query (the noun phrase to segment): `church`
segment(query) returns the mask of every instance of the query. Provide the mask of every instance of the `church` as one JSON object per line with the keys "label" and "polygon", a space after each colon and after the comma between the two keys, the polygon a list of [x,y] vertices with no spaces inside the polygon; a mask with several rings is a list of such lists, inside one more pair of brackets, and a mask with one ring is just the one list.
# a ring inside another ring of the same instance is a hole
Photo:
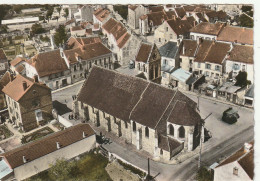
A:
{"label": "church", "polygon": [[146,80],[137,77],[133,77],[100,67],[94,66],[91,70],[89,75],[85,81],[76,98],[73,103],[73,113],[86,122],[92,122],[95,126],[104,128],[107,132],[111,132],[119,137],[122,137],[128,143],[135,145],[137,150],[143,150],[151,154],[155,158],[159,158],[165,160],[171,160],[177,154],[183,150],[188,151],[192,151],[199,145],[201,130],[201,118],[197,108],[197,103],[192,100],[179,91],[167,88]]}

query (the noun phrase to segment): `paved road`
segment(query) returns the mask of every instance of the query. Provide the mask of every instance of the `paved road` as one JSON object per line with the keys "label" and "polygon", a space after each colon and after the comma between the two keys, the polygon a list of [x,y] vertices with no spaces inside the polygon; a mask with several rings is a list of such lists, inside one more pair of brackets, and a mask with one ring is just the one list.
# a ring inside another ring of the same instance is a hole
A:
{"label": "paved road", "polygon": [[[206,120],[205,127],[211,132],[212,136],[210,140],[203,144],[202,159],[202,165],[209,166],[215,162],[219,161],[230,155],[243,146],[244,143],[253,140],[254,130],[253,110],[243,107],[235,106],[239,113],[240,117],[237,123],[232,125],[228,125],[222,121],[221,122],[222,112],[231,106],[228,104],[218,102],[204,98],[200,98],[200,113],[203,119],[210,113],[213,114]],[[191,180],[192,176],[196,173],[197,169],[198,159],[198,153],[192,157],[186,160],[182,163],[178,165],[169,165],[152,161],[150,162],[151,168],[151,173],[154,175],[160,173],[156,178],[163,181],[166,180]],[[137,155],[133,152],[128,151],[128,150],[120,145],[113,142],[113,143],[109,145],[104,145],[108,150],[117,154],[125,159],[131,163],[136,165],[141,168],[147,170],[147,159],[143,157]],[[72,100],[71,96],[77,94],[83,84],[81,82],[80,84],[74,85],[68,88],[53,93],[53,100],[57,100],[62,103],[66,104],[71,110]],[[190,98],[197,102],[197,96],[187,94]]]}

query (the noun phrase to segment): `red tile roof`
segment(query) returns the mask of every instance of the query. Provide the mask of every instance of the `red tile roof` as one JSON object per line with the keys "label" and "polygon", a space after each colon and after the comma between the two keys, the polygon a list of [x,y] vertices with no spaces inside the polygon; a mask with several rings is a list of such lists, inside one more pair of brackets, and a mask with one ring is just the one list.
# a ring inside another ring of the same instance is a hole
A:
{"label": "red tile roof", "polygon": [[[9,82],[2,90],[2,91],[14,100],[17,101],[19,101],[28,91],[29,90],[35,85],[43,87],[44,88],[49,89],[51,89],[42,83],[39,83],[35,82],[31,79],[23,76],[19,74],[18,74],[13,81]],[[27,86],[27,87],[24,91],[23,82],[25,82]]]}
{"label": "red tile roof", "polygon": [[[35,68],[39,76],[40,77],[49,76],[49,75],[65,71],[66,70],[68,70],[68,67],[65,61],[61,56],[60,53],[60,49],[48,52],[40,53],[36,55],[26,62],[28,63]],[[51,65],[53,66],[50,66]]]}
{"label": "red tile roof", "polygon": [[209,18],[213,18],[218,17],[216,18],[223,19],[228,18],[228,15],[225,13],[227,12],[225,12],[221,10],[222,11],[214,11],[206,12],[206,14]]}
{"label": "red tile roof", "polygon": [[138,52],[136,57],[136,61],[141,62],[148,62],[149,55],[151,54],[152,48],[153,46],[149,44],[141,43],[141,45]]}
{"label": "red tile roof", "polygon": [[205,22],[203,22],[199,24],[191,29],[190,32],[204,34],[215,35],[219,35],[219,34],[223,27],[224,29],[224,24],[220,23],[214,23],[216,24]]}
{"label": "red tile roof", "polygon": [[68,49],[71,49],[81,47],[87,44],[95,43],[100,42],[101,42],[101,39],[98,37],[89,37],[79,38],[71,37],[68,41],[67,43],[68,47]]}
{"label": "red tile roof", "polygon": [[167,22],[173,31],[178,35],[183,35],[189,33],[189,31],[193,26],[194,23],[187,20],[181,20],[180,18],[176,18],[176,19],[167,20]]}
{"label": "red tile roof", "polygon": [[[30,162],[51,153],[55,151],[57,151],[57,142],[59,142],[61,149],[79,141],[83,140],[83,131],[85,134],[86,138],[91,136],[95,134],[94,130],[91,128],[89,124],[79,124],[75,126],[73,126],[62,131],[57,132],[33,142],[31,142],[20,147],[14,149],[8,152],[1,154],[0,156],[6,158],[4,159],[8,162],[12,169],[13,169],[22,165],[27,164],[23,162],[23,156],[25,156],[26,162]],[[78,148],[73,148],[76,149]]]}
{"label": "red tile roof", "polygon": [[100,21],[103,22],[103,20],[105,20],[110,14],[109,10],[100,8],[98,9],[94,12],[94,16]]}
{"label": "red tile roof", "polygon": [[71,31],[77,31],[82,30],[84,29],[80,26],[73,26],[75,27],[71,27]]}
{"label": "red tile roof", "polygon": [[253,60],[254,51],[253,50],[253,46],[239,45],[234,45],[234,46],[230,53],[228,60],[232,60],[237,62],[241,62],[249,64],[253,64],[254,63]]}
{"label": "red tile roof", "polygon": [[238,43],[245,44],[253,45],[253,30],[252,28],[236,27],[231,26],[227,26],[222,29],[222,30],[219,34],[217,38],[218,41],[236,42]]}
{"label": "red tile roof", "polygon": [[[180,57],[181,56],[195,57],[195,54],[197,46],[197,41],[194,40],[184,39],[181,44],[179,50]],[[184,48],[184,53],[183,50],[183,46]]]}
{"label": "red tile roof", "polygon": [[177,7],[176,9],[175,7],[176,14],[177,12],[178,17],[183,18],[186,14],[186,12],[184,8],[182,7]]}
{"label": "red tile roof", "polygon": [[23,66],[22,64],[18,66],[14,69],[19,73],[22,73],[23,70],[25,70],[24,64]]}
{"label": "red tile roof", "polygon": [[18,64],[23,61],[27,61],[27,59],[23,57],[17,57],[13,59],[10,63],[12,66],[16,66]]}
{"label": "red tile roof", "polygon": [[106,29],[106,32],[110,34],[112,29],[113,29],[113,27],[117,25],[118,22],[113,18],[110,18],[102,27],[105,31]]}
{"label": "red tile roof", "polygon": [[109,54],[112,52],[100,42],[96,42],[98,43],[87,44],[82,47],[77,48],[69,50],[65,50],[64,53],[70,63],[71,64],[75,63],[79,60],[77,60],[78,55],[82,60],[89,60],[94,58],[97,57],[104,55]]}
{"label": "red tile roof", "polygon": [[149,6],[149,11],[152,12],[159,12],[164,10],[163,6]]}
{"label": "red tile roof", "polygon": [[0,49],[0,60],[7,60],[7,58],[3,49]]}
{"label": "red tile roof", "polygon": [[11,80],[13,76],[14,75],[10,75],[12,74],[8,71],[6,71],[4,75],[1,77],[0,82],[0,91],[2,91],[3,87],[7,85]]}

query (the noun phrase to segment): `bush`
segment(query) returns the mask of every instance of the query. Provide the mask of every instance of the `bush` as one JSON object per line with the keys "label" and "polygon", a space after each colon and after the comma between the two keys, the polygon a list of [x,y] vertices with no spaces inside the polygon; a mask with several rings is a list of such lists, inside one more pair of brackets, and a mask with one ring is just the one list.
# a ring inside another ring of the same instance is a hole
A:
{"label": "bush", "polygon": [[254,24],[254,21],[249,17],[244,14],[242,14],[239,18],[239,20],[240,26],[244,27],[253,28]]}
{"label": "bush", "polygon": [[117,160],[119,164],[120,164],[127,170],[129,170],[135,174],[137,174],[142,178],[144,178],[146,175],[147,174],[142,171],[136,168],[131,165],[125,163],[120,160]]}
{"label": "bush", "polygon": [[213,172],[212,172],[206,169],[208,168],[205,167],[201,167],[198,171],[196,176],[196,180],[201,181],[213,181],[214,177],[214,176]]}
{"label": "bush", "polygon": [[121,15],[122,18],[126,20],[127,20],[128,10],[128,6],[126,5],[115,5],[117,6],[113,6],[115,12],[116,10],[120,16]]}

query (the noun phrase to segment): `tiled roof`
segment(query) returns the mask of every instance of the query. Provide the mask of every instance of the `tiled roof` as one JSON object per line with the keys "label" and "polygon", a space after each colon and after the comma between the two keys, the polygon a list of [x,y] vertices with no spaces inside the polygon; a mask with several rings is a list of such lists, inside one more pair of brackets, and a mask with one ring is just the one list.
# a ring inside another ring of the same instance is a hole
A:
{"label": "tiled roof", "polygon": [[197,112],[185,102],[181,101],[177,101],[167,121],[178,125],[191,126],[198,124],[201,120],[201,118],[198,112]]}
{"label": "tiled roof", "polygon": [[68,21],[64,24],[65,26],[73,23],[77,21],[73,18],[72,19]]}
{"label": "tiled roof", "polygon": [[254,85],[253,83],[247,91],[246,90],[245,97],[249,97],[254,98]]}
{"label": "tiled roof", "polygon": [[100,8],[98,9],[94,12],[94,16],[100,21],[103,22],[103,20],[107,18],[110,14],[109,10]]}
{"label": "tiled roof", "polygon": [[182,20],[179,18],[175,18],[177,19],[173,19],[167,20],[167,22],[173,31],[178,35],[183,35],[189,32],[189,31],[193,26],[192,24],[194,23],[191,23],[187,20]]}
{"label": "tiled roof", "polygon": [[163,57],[174,58],[175,58],[176,54],[178,53],[178,49],[179,47],[177,46],[177,42],[174,42],[170,41],[168,42],[159,48],[160,55]]}
{"label": "tiled roof", "polygon": [[140,47],[136,57],[136,61],[141,62],[148,62],[148,59],[150,54],[152,50],[152,48],[153,46],[149,44],[142,43]]}
{"label": "tiled roof", "polygon": [[111,51],[100,42],[96,43],[88,44],[84,45],[81,49],[81,47],[69,50],[65,50],[64,53],[70,63],[72,64],[77,62],[77,58],[78,56],[83,60],[89,60],[94,58],[97,57],[111,53]]}
{"label": "tiled roof", "polygon": [[94,43],[101,42],[101,39],[98,37],[86,37],[78,38],[72,37],[68,40],[67,44],[69,49],[72,49],[84,46],[84,45]]}
{"label": "tiled roof", "polygon": [[182,18],[183,17],[186,15],[186,12],[184,8],[182,7],[177,7],[176,9],[175,7],[176,14],[177,12],[178,17]]}
{"label": "tiled roof", "polygon": [[183,6],[184,10],[187,12],[193,12],[196,7],[195,5],[185,5],[187,6]]}
{"label": "tiled roof", "polygon": [[40,78],[41,77],[42,77],[57,73],[62,72],[69,69],[68,68],[67,65],[65,61],[61,56],[60,53],[60,49],[48,52],[40,53],[36,55],[26,62],[28,63],[35,68]]}
{"label": "tiled roof", "polygon": [[[195,53],[197,48],[197,42],[194,40],[184,39],[181,44],[179,50],[180,57],[181,56],[195,57]],[[184,53],[183,50],[183,46],[184,48]]]}
{"label": "tiled roof", "polygon": [[223,61],[231,47],[230,46],[229,44],[225,43],[217,42],[209,40],[203,40],[201,44],[199,47],[198,52],[194,61],[199,62],[209,62],[218,64],[222,64]]}
{"label": "tiled roof", "polygon": [[[4,157],[9,164],[12,169],[13,169],[20,166],[25,164],[23,161],[23,157],[24,155],[27,162],[27,163],[44,156],[53,152],[57,150],[57,142],[59,142],[61,149],[72,144],[77,142],[83,140],[83,131],[85,134],[86,138],[91,136],[95,134],[94,130],[91,128],[89,124],[78,124],[78,125],[68,128],[62,131],[57,132],[43,138],[14,149],[8,152],[1,154],[0,156]],[[78,148],[73,148],[76,149]]]}
{"label": "tiled roof", "polygon": [[219,34],[217,38],[218,41],[236,42],[239,43],[244,44],[248,44],[253,45],[253,30],[252,28],[236,27],[231,26],[227,26],[223,28],[223,29]]}
{"label": "tiled roof", "polygon": [[152,12],[158,12],[163,11],[164,7],[163,9],[163,6],[149,6],[149,11]]}
{"label": "tiled roof", "polygon": [[6,71],[4,75],[1,77],[0,82],[0,91],[2,91],[3,87],[7,85],[11,80],[11,76],[14,76],[12,75],[11,74],[9,71]]}
{"label": "tiled roof", "polygon": [[197,14],[196,12],[196,16],[200,19],[199,20],[203,22],[208,22],[206,18],[205,20],[205,17],[201,14],[203,13],[198,12]]}
{"label": "tiled roof", "polygon": [[241,62],[249,64],[253,64],[254,63],[253,60],[254,51],[253,50],[253,46],[239,45],[234,45],[233,49],[231,50],[230,55],[228,59],[228,60],[232,60],[237,62]]}
{"label": "tiled roof", "polygon": [[[153,12],[149,14],[147,14],[148,19],[148,23],[149,25],[151,21],[153,24],[153,26],[157,26],[161,25],[164,21],[164,20],[168,20],[169,18],[167,15],[165,11],[161,11],[157,12]],[[170,18],[172,18],[172,16],[173,15],[169,14],[171,16]]]}
{"label": "tiled roof", "polygon": [[[168,117],[172,111],[168,110],[168,105],[177,101],[177,100],[187,102],[187,106],[191,106],[194,112],[195,111],[196,103],[189,98],[178,91],[172,90],[142,79],[121,74],[117,72],[100,67],[94,66],[91,71],[87,79],[83,85],[78,95],[78,101],[85,103],[120,119],[127,121],[133,120],[145,126],[155,129],[163,116]],[[179,113],[178,117],[184,115]],[[185,124],[189,124],[187,119]],[[193,113],[189,112],[192,116]],[[162,121],[166,121],[163,118]],[[189,120],[193,122],[193,119]]]}
{"label": "tiled roof", "polygon": [[18,66],[14,69],[19,73],[20,73],[24,70],[25,70],[24,64],[23,66],[22,64]]}
{"label": "tiled roof", "polygon": [[101,27],[109,33],[111,33],[111,29],[112,30],[115,25],[116,27],[117,22],[118,23],[114,18],[111,18]]}
{"label": "tiled roof", "polygon": [[18,64],[23,61],[27,61],[27,59],[22,57],[17,57],[13,59],[10,63],[12,66],[16,66]]}
{"label": "tiled roof", "polygon": [[86,29],[86,35],[92,35],[92,29]]}
{"label": "tiled roof", "polygon": [[71,31],[77,31],[82,30],[84,29],[80,26],[73,26],[75,27],[71,27]]}
{"label": "tiled roof", "polygon": [[174,139],[163,135],[159,135],[159,141],[160,139],[158,146],[160,148],[169,152],[170,152],[177,148],[181,145],[181,143]]}
{"label": "tiled roof", "polygon": [[7,58],[3,49],[0,49],[0,61],[5,60],[7,60]]}
{"label": "tiled roof", "polygon": [[[9,82],[2,90],[3,92],[13,99],[13,100],[18,101],[25,95],[27,91],[31,89],[34,85],[40,86],[44,88],[49,89],[47,86],[42,83],[39,83],[35,82],[31,79],[23,76],[19,74],[18,74],[13,81]],[[25,82],[27,86],[27,87],[24,91],[23,82]]]}
{"label": "tiled roof", "polygon": [[223,27],[224,27],[224,24],[220,23],[218,23],[218,22],[214,24],[212,23],[205,22],[201,22],[201,23],[191,29],[190,32],[205,34],[214,35],[218,35]]}
{"label": "tiled roof", "polygon": [[225,13],[227,12],[225,12],[221,10],[222,11],[214,11],[206,12],[206,14],[209,18],[213,18],[218,17],[216,18],[224,19],[228,17],[229,16]]}

